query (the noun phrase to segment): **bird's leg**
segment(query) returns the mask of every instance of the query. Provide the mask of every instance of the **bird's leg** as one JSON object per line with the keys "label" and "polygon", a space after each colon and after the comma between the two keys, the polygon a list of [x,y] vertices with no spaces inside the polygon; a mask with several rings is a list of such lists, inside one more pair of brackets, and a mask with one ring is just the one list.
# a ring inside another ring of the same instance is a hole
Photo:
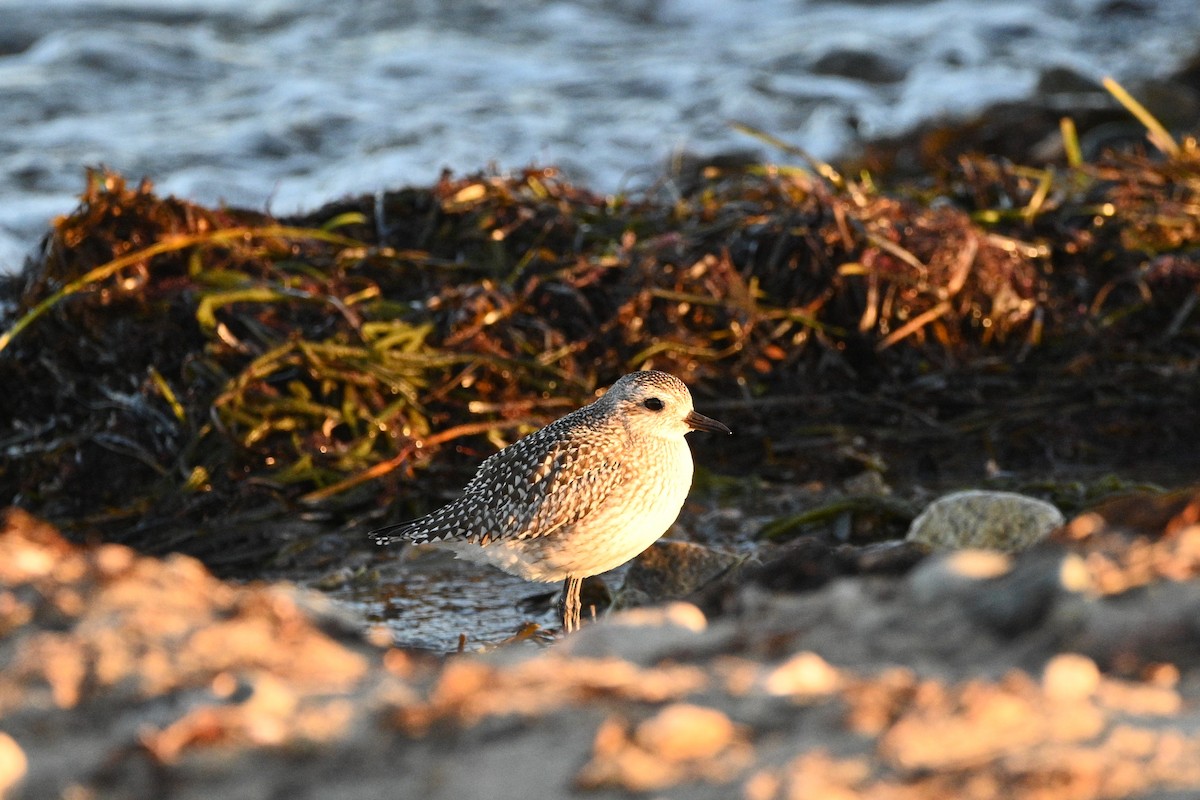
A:
{"label": "bird's leg", "polygon": [[563,629],[563,633],[570,633],[580,628],[581,600],[581,590],[582,578],[572,576],[565,579],[563,588],[561,606]]}

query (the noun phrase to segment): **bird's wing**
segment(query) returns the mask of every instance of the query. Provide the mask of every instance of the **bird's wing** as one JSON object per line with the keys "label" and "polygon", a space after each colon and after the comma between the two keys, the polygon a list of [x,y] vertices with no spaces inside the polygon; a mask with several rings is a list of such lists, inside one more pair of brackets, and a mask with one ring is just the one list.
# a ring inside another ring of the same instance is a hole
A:
{"label": "bird's wing", "polygon": [[421,544],[455,539],[481,545],[501,539],[524,539],[543,536],[578,521],[602,504],[621,475],[621,445],[606,437],[590,435],[586,429],[573,436],[554,424],[512,444],[484,461],[460,498],[426,516],[371,531],[368,535],[379,545],[403,541]]}
{"label": "bird's wing", "polygon": [[495,540],[538,538],[577,522],[602,505],[621,475],[620,453],[603,441],[587,436],[531,436],[498,453],[483,463],[464,495],[463,502],[474,500],[471,516],[479,523],[467,536],[469,541],[483,545]]}

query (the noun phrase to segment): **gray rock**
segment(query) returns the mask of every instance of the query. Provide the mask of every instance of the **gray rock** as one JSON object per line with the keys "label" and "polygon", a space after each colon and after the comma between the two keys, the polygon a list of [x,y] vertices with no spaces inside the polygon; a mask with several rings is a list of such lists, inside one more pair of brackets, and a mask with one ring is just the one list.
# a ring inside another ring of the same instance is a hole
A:
{"label": "gray rock", "polygon": [[830,75],[858,80],[872,84],[891,84],[904,80],[907,70],[903,64],[885,56],[861,50],[843,50],[839,49],[824,54],[812,66],[812,71],[819,75]]}
{"label": "gray rock", "polygon": [[600,658],[617,657],[635,664],[652,665],[665,659],[684,660],[722,651],[728,647],[736,631],[729,625],[710,630],[704,614],[696,606],[683,602],[671,602],[656,608],[636,608],[609,615],[595,623],[586,625],[558,646],[558,652],[577,658]]}
{"label": "gray rock", "polygon": [[1200,646],[1200,583],[1194,580],[1184,582],[1162,581],[1115,596],[1076,595],[1071,602],[1060,603],[1045,624],[1057,633],[1061,649],[1077,652],[1093,659],[1104,669],[1133,672],[1153,663],[1183,665],[1195,664]]}
{"label": "gray rock", "polygon": [[1041,500],[1010,492],[971,490],[943,496],[929,505],[913,522],[906,537],[908,541],[920,543],[938,550],[977,548],[992,549],[1007,552],[1017,552],[1043,540],[1049,533],[1064,523],[1064,516],[1054,505]]}
{"label": "gray rock", "polygon": [[635,559],[627,573],[623,584],[614,597],[612,609],[629,608],[683,598],[711,581],[741,560],[739,556],[693,543],[660,539]]}
{"label": "gray rock", "polygon": [[1085,595],[1091,587],[1086,566],[1078,555],[1053,548],[1038,548],[1021,555],[1011,571],[981,584],[980,590],[963,598],[963,607],[974,620],[1003,635],[1012,636],[1039,626],[1064,597]]}
{"label": "gray rock", "polygon": [[950,598],[960,598],[964,595],[977,591],[982,582],[1002,576],[1012,569],[1012,558],[1008,555],[989,550],[977,550],[973,549],[935,555],[920,564],[908,577],[908,583],[914,599],[923,604],[935,603]]}
{"label": "gray rock", "polygon": [[1086,566],[1078,555],[1056,548],[1036,548],[1017,557],[988,550],[967,550],[935,555],[918,567],[907,579],[913,599],[927,607],[939,604],[949,604],[965,612],[976,622],[999,633],[1010,636],[1037,626],[1064,596],[1089,592],[1092,588]]}

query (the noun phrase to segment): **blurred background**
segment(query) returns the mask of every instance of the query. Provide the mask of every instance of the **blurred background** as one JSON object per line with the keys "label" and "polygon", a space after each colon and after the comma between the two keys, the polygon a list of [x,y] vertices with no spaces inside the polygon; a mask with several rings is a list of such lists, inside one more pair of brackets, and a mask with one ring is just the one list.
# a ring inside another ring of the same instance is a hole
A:
{"label": "blurred background", "polygon": [[1200,17],[1194,0],[895,0],[617,0],[358,0],[352,3],[323,0],[52,0],[35,4],[0,0],[0,271],[15,272],[53,217],[71,210],[87,165],[106,165],[132,180],[148,176],[163,193],[286,214],[315,207],[338,196],[431,182],[441,170],[516,169],[533,163],[561,165],[568,178],[604,192],[635,189],[656,180],[672,157],[760,148],[760,143],[728,125],[732,119],[749,123],[828,159],[853,154],[865,141],[902,134],[930,121],[964,119],[998,102],[1038,98],[1071,111],[1095,101],[1098,78],[1110,73],[1135,93],[1185,115],[1196,113],[1196,96],[1155,84],[1193,63],[1200,48]]}

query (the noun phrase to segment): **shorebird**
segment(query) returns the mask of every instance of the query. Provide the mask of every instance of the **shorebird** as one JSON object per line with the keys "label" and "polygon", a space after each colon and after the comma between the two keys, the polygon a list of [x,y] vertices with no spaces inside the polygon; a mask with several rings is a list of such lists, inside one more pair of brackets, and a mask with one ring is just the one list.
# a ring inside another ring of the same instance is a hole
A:
{"label": "shorebird", "polygon": [[484,460],[458,499],[421,518],[374,530],[369,534],[380,545],[401,541],[436,544],[455,551],[458,557],[495,566],[529,581],[563,582],[563,630],[568,633],[580,626],[580,590],[583,578],[606,572],[634,558],[662,535],[676,519],[693,481],[693,462],[685,435],[694,429],[731,434],[729,427],[694,410],[690,392],[680,379],[660,371],[639,371],[621,377],[602,397],[515,442]]}

